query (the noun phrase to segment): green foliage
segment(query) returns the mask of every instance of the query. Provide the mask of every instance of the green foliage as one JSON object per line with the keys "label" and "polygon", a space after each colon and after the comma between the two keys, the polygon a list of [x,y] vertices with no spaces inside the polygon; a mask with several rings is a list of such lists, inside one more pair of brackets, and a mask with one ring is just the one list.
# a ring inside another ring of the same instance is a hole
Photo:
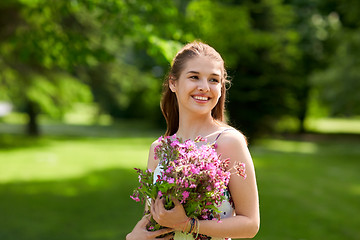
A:
{"label": "green foliage", "polygon": [[[158,80],[151,76],[151,71],[156,65],[156,60],[164,66],[169,63],[171,57],[179,48],[179,43],[171,38],[179,39],[182,33],[176,30],[176,23],[167,19],[175,19],[179,12],[172,1],[154,1],[150,4],[146,1],[127,2],[123,1],[48,1],[41,0],[37,1],[21,1],[9,2],[0,6],[0,11],[6,14],[11,10],[12,14],[9,19],[1,18],[2,23],[10,27],[0,35],[0,49],[3,54],[0,58],[0,66],[1,70],[0,85],[4,87],[0,91],[0,96],[11,101],[20,109],[24,109],[30,104],[35,112],[30,116],[36,124],[36,115],[40,113],[48,114],[53,117],[60,117],[69,107],[70,103],[86,100],[91,101],[89,85],[94,95],[94,99],[99,102],[101,107],[115,117],[128,118],[150,117],[150,119],[157,119],[160,112],[158,108],[160,85]],[[140,57],[136,52],[139,47],[149,49],[145,52],[151,62],[146,64],[145,69],[141,64]]]}
{"label": "green foliage", "polygon": [[[75,66],[80,64],[87,65],[89,58],[93,57],[105,59],[100,48],[90,46],[85,26],[79,24],[74,18],[73,5],[67,1],[15,1],[2,7],[1,11],[6,13],[9,9],[16,17],[15,24],[9,25],[7,33],[0,36],[0,49],[3,54],[0,58],[0,67],[1,71],[0,78],[0,94],[7,100],[12,102],[18,110],[25,111],[29,116],[29,133],[38,134],[37,117],[39,113],[44,113],[57,118],[61,117],[71,106],[75,102],[83,101],[88,102],[92,100],[90,89],[85,83],[77,78],[73,71]],[[0,20],[6,25],[11,19],[4,18]]]}
{"label": "green foliage", "polygon": [[257,2],[245,1],[238,3],[231,1],[210,1],[204,0],[191,2],[188,8],[188,15],[196,29],[196,36],[213,46],[224,56],[233,83],[229,91],[229,101],[228,108],[231,121],[248,135],[253,136],[257,133],[270,130],[276,118],[285,114],[294,114],[297,107],[296,93],[298,82],[292,79],[297,60],[301,57],[300,50],[298,46],[299,36],[292,25],[295,18],[294,12],[290,5],[286,5],[279,1],[261,1]]}
{"label": "green foliage", "polygon": [[[308,33],[307,46],[313,46],[304,49],[311,50],[306,52],[308,59],[307,67],[309,74],[309,87],[311,87],[311,95],[316,95],[315,99],[312,97],[311,101],[317,106],[321,106],[327,114],[326,116],[351,116],[359,114],[358,104],[360,100],[355,92],[358,87],[359,74],[357,70],[358,66],[357,56],[359,53],[359,38],[358,34],[359,28],[359,16],[357,12],[358,1],[350,1],[346,2],[335,0],[318,0],[309,4],[312,8],[308,18],[310,23],[308,24],[312,29],[312,38]],[[311,112],[315,107],[309,106]],[[320,115],[315,113],[311,113],[311,115]]]}
{"label": "green foliage", "polygon": [[32,72],[25,76],[19,72],[7,67],[5,67],[0,75],[0,84],[4,87],[0,91],[0,95],[2,99],[10,101],[17,106],[18,110],[24,110],[27,101],[31,101],[45,113],[55,118],[59,118],[63,116],[65,112],[70,109],[74,102],[90,102],[92,99],[92,95],[89,87],[77,79],[65,72],[56,72],[48,71],[40,73]]}
{"label": "green foliage", "polygon": [[336,50],[331,59],[328,67],[321,71],[316,72],[312,77],[313,86],[321,93],[319,100],[329,109],[330,116],[352,116],[360,114],[360,97],[358,93],[360,88],[360,62],[357,56],[360,52],[360,33],[344,30],[339,32],[337,37],[342,39],[337,46]]}
{"label": "green foliage", "polygon": [[[150,1],[142,0],[111,0],[107,1],[89,0],[59,1],[55,0],[3,0],[0,4],[0,40],[0,99],[10,101],[19,109],[27,112],[29,120],[36,124],[37,114],[45,114],[58,119],[68,110],[73,102],[94,101],[100,106],[102,112],[107,113],[116,118],[145,118],[157,122],[161,117],[159,106],[162,79],[174,55],[183,44],[198,38],[215,47],[224,56],[233,84],[229,91],[228,109],[231,122],[250,136],[260,132],[272,131],[280,119],[297,118],[300,130],[304,131],[304,122],[309,113],[321,105],[331,114],[351,116],[359,113],[358,82],[359,26],[358,1],[322,0],[277,0],[243,1],[227,0],[221,1],[199,0],[173,1],[159,0]],[[313,98],[315,92],[319,97]]]}
{"label": "green foliage", "polygon": [[154,111],[154,106],[158,106],[160,99],[160,94],[159,94],[161,85],[159,81],[149,74],[140,73],[139,69],[132,65],[126,64],[120,61],[116,61],[115,63],[103,64],[88,70],[88,74],[89,82],[93,92],[95,99],[105,111],[118,118],[139,118],[147,116],[150,119],[154,119],[158,115],[160,110]]}

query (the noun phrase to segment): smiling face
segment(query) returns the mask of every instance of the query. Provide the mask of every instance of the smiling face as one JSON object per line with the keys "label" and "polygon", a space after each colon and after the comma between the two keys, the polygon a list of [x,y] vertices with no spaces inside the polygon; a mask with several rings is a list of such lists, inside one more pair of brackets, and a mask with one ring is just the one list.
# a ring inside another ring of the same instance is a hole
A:
{"label": "smiling face", "polygon": [[219,122],[226,122],[225,114],[226,84],[230,82],[228,81],[224,61],[219,53],[213,47],[201,42],[195,41],[185,45],[175,56],[172,62],[168,75],[164,80],[162,97],[161,102],[161,110],[168,126],[165,135],[168,136],[175,134],[178,130],[179,126],[180,112],[182,116],[188,112],[199,116],[199,114],[210,114],[213,119]]}
{"label": "smiling face", "polygon": [[222,78],[221,63],[206,56],[198,56],[187,60],[184,68],[181,73],[179,79],[169,81],[169,86],[172,92],[176,94],[180,113],[185,111],[194,114],[198,114],[202,115],[207,114],[211,114],[211,110],[215,107],[221,95]]}

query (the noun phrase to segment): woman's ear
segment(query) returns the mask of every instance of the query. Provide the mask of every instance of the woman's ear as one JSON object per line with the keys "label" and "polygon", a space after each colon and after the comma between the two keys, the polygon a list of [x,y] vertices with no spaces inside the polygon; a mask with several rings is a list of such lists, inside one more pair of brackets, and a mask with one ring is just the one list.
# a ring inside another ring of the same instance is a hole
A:
{"label": "woman's ear", "polygon": [[170,78],[169,81],[169,87],[172,92],[176,92],[176,81],[172,78]]}

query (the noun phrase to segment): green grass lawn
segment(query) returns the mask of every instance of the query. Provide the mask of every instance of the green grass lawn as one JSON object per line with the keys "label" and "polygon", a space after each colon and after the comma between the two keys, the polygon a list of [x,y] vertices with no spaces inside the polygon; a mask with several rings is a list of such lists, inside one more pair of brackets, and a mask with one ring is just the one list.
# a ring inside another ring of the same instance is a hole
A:
{"label": "green grass lawn", "polygon": [[18,146],[14,148],[8,147],[0,150],[0,239],[4,240],[59,239],[124,239],[125,234],[141,214],[141,206],[132,201],[129,196],[137,184],[137,178],[133,167],[143,167],[147,157],[149,147],[153,138],[124,138],[115,139],[95,138],[91,139],[59,138],[44,138],[30,144],[28,139],[13,137],[12,141],[25,143],[24,147]]}
{"label": "green grass lawn", "polygon": [[[22,136],[13,129],[6,134],[0,134],[0,240],[72,240],[87,240],[124,239],[142,214],[142,206],[132,201],[129,196],[138,183],[133,167],[145,167],[150,144],[158,135],[160,131],[125,131],[128,127],[121,130],[104,127],[49,126],[47,130],[50,135],[35,140]],[[357,135],[340,137],[333,135],[327,137],[312,135],[287,138],[280,137],[258,140],[250,146],[256,168],[260,198],[261,214],[261,228],[256,239],[359,239],[360,232],[358,222],[360,211],[360,139]],[[7,129],[17,126],[6,125]]]}
{"label": "green grass lawn", "polygon": [[309,138],[292,140],[269,139],[262,141],[252,147],[252,151],[257,172],[261,211],[261,229],[256,239],[348,239],[359,239],[360,232],[358,218],[360,211],[360,177],[359,173],[360,167],[360,138],[340,138],[332,137],[328,139]]}

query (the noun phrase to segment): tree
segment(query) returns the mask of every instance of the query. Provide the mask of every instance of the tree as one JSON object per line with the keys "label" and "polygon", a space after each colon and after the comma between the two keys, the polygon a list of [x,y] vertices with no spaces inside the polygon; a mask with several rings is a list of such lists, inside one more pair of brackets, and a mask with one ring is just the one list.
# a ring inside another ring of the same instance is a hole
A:
{"label": "tree", "polygon": [[[0,58],[0,85],[4,88],[0,93],[2,97],[12,101],[19,109],[25,111],[29,117],[28,128],[28,133],[34,135],[39,134],[37,117],[39,113],[45,113],[55,117],[60,117],[73,102],[83,100],[91,100],[91,92],[104,110],[116,117],[142,117],[158,108],[159,92],[159,81],[150,74],[157,64],[161,68],[169,63],[169,57],[179,46],[177,40],[181,35],[181,31],[176,34],[178,12],[174,2],[161,0],[149,2],[143,0],[133,1],[101,1],[89,0],[67,1],[45,0],[29,0],[27,1],[2,1],[0,6],[1,16],[1,24],[7,26],[0,34],[0,49],[3,54]],[[137,111],[145,106],[139,106],[139,100],[147,106],[148,111]],[[144,55],[148,62],[138,60]]]}
{"label": "tree", "polygon": [[[352,0],[348,1],[328,0],[330,1],[320,1],[319,6],[318,25],[322,24],[327,37],[324,41],[328,48],[326,51],[329,52],[328,63],[325,67],[314,72],[312,79],[312,86],[319,92],[319,99],[323,105],[327,107],[330,116],[352,116],[360,114],[360,95],[358,94],[360,87],[360,62],[358,57],[360,53],[360,18],[358,11],[360,5],[359,1]],[[328,47],[330,44],[331,48]]]}
{"label": "tree", "polygon": [[0,58],[0,65],[1,71],[0,80],[2,96],[13,102],[17,108],[26,112],[29,118],[27,132],[32,135],[39,135],[37,115],[41,112],[46,113],[56,117],[62,115],[66,109],[70,107],[74,101],[91,100],[91,95],[89,87],[75,76],[74,66],[81,64],[88,64],[88,59],[92,57],[101,57],[103,52],[101,48],[90,46],[89,41],[86,37],[86,28],[73,20],[73,12],[76,7],[72,6],[68,2],[60,1],[2,1],[0,6],[1,16],[1,24],[7,26],[0,35],[0,47],[2,54]]}
{"label": "tree", "polygon": [[290,0],[286,2],[291,5],[295,15],[293,23],[293,27],[298,34],[299,38],[298,46],[300,51],[300,56],[296,62],[296,67],[294,70],[293,75],[297,83],[297,89],[295,93],[298,105],[296,111],[296,115],[299,121],[299,132],[302,133],[306,131],[305,126],[305,121],[309,113],[310,98],[312,90],[311,79],[311,74],[315,71],[313,70],[324,68],[327,64],[327,55],[330,51],[325,51],[325,46],[324,41],[328,34],[328,30],[322,23],[318,24],[319,11],[318,6],[320,1],[314,0],[304,1],[294,0]]}
{"label": "tree", "polygon": [[295,95],[298,83],[293,75],[300,52],[298,47],[299,35],[292,26],[294,19],[294,13],[291,6],[283,4],[279,1],[211,1],[203,0],[191,2],[188,9],[188,15],[191,20],[191,24],[197,26],[194,35],[209,43],[222,53],[227,64],[233,83],[229,91],[229,99],[228,108],[231,121],[251,137],[257,134],[270,131],[275,121],[283,115],[295,115],[298,104]]}

